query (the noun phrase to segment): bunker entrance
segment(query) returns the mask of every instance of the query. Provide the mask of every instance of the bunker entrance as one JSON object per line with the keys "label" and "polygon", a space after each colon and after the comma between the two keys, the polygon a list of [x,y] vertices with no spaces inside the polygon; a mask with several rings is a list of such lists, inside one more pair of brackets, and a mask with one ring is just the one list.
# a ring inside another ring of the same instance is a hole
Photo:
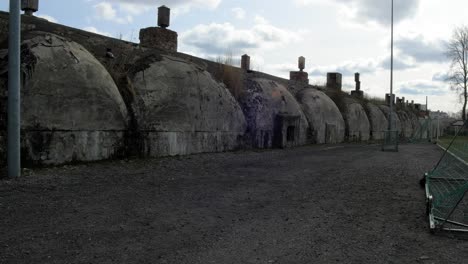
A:
{"label": "bunker entrance", "polygon": [[293,147],[298,145],[299,143],[301,121],[300,120],[300,116],[296,115],[278,114],[275,121],[274,146],[280,148]]}
{"label": "bunker entrance", "polygon": [[287,142],[294,142],[295,140],[295,126],[288,126],[287,129],[287,134],[286,139],[287,137]]}

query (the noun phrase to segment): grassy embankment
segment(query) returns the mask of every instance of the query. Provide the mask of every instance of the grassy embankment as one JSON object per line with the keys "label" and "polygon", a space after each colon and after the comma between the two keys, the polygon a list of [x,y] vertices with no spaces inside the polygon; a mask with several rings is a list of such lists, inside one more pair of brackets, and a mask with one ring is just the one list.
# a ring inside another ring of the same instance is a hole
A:
{"label": "grassy embankment", "polygon": [[453,141],[452,145],[450,145],[454,137],[450,136],[445,136],[447,137],[443,137],[439,138],[438,144],[446,149],[450,146],[449,151],[453,153],[455,155],[467,162],[468,162],[468,136],[459,136]]}

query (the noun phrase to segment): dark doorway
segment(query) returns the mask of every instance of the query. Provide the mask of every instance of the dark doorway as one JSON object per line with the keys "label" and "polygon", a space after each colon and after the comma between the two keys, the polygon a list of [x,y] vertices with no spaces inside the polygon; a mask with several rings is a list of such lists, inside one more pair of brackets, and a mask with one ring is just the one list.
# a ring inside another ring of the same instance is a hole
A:
{"label": "dark doorway", "polygon": [[266,132],[263,137],[263,148],[269,148],[269,139],[270,137],[268,132]]}
{"label": "dark doorway", "polygon": [[294,142],[295,140],[295,126],[288,126],[287,129],[287,142]]}

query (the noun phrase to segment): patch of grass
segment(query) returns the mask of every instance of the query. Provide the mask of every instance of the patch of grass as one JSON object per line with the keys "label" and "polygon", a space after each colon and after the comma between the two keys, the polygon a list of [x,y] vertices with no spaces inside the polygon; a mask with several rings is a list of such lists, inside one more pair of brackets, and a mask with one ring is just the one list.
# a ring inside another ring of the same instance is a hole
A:
{"label": "patch of grass", "polygon": [[219,81],[225,84],[225,85],[234,97],[237,99],[241,98],[243,94],[243,82],[242,71],[238,68],[234,67],[235,64],[239,64],[233,59],[232,53],[229,53],[223,57],[220,56],[216,58],[216,63],[218,63],[219,67],[217,71],[216,78]]}
{"label": "patch of grass", "polygon": [[468,136],[459,136],[453,140],[453,136],[447,136],[439,138],[438,144],[446,149],[450,146],[449,151],[465,161],[468,162]]}
{"label": "patch of grass", "polygon": [[328,89],[326,91],[326,95],[330,97],[335,104],[336,104],[339,109],[341,113],[346,113],[347,109],[346,100],[346,98],[350,96],[346,93],[342,91],[335,91]]}

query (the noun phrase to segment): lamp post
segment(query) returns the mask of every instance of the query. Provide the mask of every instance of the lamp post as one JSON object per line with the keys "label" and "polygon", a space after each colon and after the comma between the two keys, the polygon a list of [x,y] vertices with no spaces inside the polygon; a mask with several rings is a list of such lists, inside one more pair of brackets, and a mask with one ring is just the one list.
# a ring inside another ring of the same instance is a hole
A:
{"label": "lamp post", "polygon": [[392,115],[393,111],[393,85],[393,31],[394,31],[393,27],[394,13],[393,4],[393,0],[391,2],[391,46],[390,73],[390,104],[389,123],[389,131],[392,131],[393,127],[393,119]]}
{"label": "lamp post", "polygon": [[20,9],[20,1],[16,0],[10,0],[9,27],[9,42],[8,51],[9,49],[8,60],[8,117],[7,154],[8,177],[13,178],[20,177],[21,172],[20,155],[20,33],[20,26],[21,22]]}

